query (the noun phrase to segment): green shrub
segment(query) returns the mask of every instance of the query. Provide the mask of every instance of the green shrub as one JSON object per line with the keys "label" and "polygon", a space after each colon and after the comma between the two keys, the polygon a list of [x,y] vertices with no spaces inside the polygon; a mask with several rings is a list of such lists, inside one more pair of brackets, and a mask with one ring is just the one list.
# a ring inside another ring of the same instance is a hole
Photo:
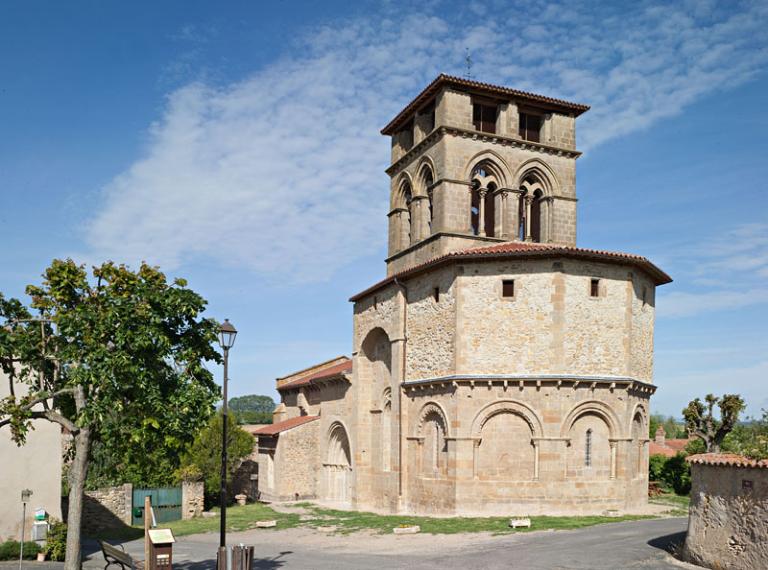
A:
{"label": "green shrub", "polygon": [[[19,560],[20,543],[15,540],[10,540],[0,544],[0,560]],[[25,541],[23,551],[23,559],[34,559],[41,548],[34,542],[30,541]]]}
{"label": "green shrub", "polygon": [[663,481],[662,477],[663,469],[668,458],[663,455],[659,454],[652,454],[649,459],[649,481]]}
{"label": "green shrub", "polygon": [[45,549],[46,554],[49,560],[56,561],[64,561],[66,549],[67,531],[67,525],[60,521],[51,518],[50,525],[50,529],[47,537]]}
{"label": "green shrub", "polygon": [[686,495],[690,492],[691,486],[691,477],[689,464],[685,461],[685,454],[679,453],[675,456],[667,459],[662,469],[661,476],[662,481],[672,488],[677,495]]}

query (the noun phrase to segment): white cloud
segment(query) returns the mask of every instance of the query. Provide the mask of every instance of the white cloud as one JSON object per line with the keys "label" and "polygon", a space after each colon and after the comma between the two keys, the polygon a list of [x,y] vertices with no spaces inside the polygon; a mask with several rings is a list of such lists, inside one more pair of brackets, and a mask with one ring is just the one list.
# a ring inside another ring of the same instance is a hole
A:
{"label": "white cloud", "polygon": [[668,293],[662,289],[659,295],[658,311],[660,316],[673,318],[695,316],[706,313],[768,304],[768,288],[765,284],[765,279],[768,274],[768,224],[745,224],[731,229],[705,243],[687,244],[676,248],[675,261],[689,289],[685,291],[673,291]]}
{"label": "white cloud", "polygon": [[727,12],[715,4],[639,5],[619,10],[608,4],[597,10],[593,3],[542,4],[522,2],[489,8],[494,18],[478,17],[483,8],[477,2],[446,17],[438,10],[403,17],[396,5],[364,19],[340,20],[307,32],[281,59],[237,83],[224,85],[193,83],[170,93],[163,116],[150,130],[150,139],[143,156],[104,189],[103,201],[86,230],[90,256],[132,262],[144,259],[169,267],[201,259],[242,266],[275,279],[311,280],[329,278],[341,264],[381,249],[385,240],[388,181],[382,170],[387,164],[388,144],[377,132],[423,85],[441,71],[463,74],[464,48],[471,47],[476,78],[592,104],[593,110],[580,119],[580,147],[590,148],[648,126],[706,94],[740,84],[757,74],[768,60],[767,3],[730,4]]}

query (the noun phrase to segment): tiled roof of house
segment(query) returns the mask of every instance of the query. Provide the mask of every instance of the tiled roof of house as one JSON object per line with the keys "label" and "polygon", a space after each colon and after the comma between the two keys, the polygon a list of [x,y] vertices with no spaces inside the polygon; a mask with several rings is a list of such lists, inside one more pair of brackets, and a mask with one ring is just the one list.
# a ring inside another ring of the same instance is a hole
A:
{"label": "tiled roof of house", "polygon": [[662,444],[652,440],[649,445],[649,455],[663,455],[667,457],[673,457],[678,453],[684,451],[689,441],[688,439],[668,439]]}
{"label": "tiled roof of house", "polygon": [[727,453],[706,453],[688,456],[687,461],[694,464],[717,466],[743,467],[752,468],[761,468],[768,469],[768,460],[757,461],[737,454]]}
{"label": "tiled roof of house", "polygon": [[393,119],[380,132],[385,135],[391,135],[404,123],[410,119],[411,115],[415,112],[438,92],[442,86],[453,86],[467,88],[492,95],[501,96],[524,100],[529,102],[543,104],[557,108],[577,116],[591,109],[588,105],[576,103],[501,86],[466,79],[444,74],[441,74],[424,89]]}
{"label": "tiled roof of house", "polygon": [[338,363],[323,367],[306,376],[302,376],[296,379],[285,383],[278,386],[277,390],[282,390],[304,386],[324,380],[326,380],[343,375],[352,371],[352,361],[349,359]]}
{"label": "tiled roof of house", "polygon": [[310,416],[299,416],[273,424],[269,424],[252,431],[252,435],[257,436],[261,435],[270,436],[276,435],[287,430],[294,428],[319,419],[321,416]]}
{"label": "tiled roof of house", "polygon": [[627,253],[588,249],[556,244],[530,243],[513,241],[453,252],[440,256],[421,264],[402,271],[383,280],[350,298],[354,302],[375,291],[399,279],[409,278],[421,272],[446,262],[483,259],[492,259],[542,257],[561,256],[610,262],[622,262],[638,266],[647,272],[654,280],[657,286],[672,282],[672,278],[643,256]]}

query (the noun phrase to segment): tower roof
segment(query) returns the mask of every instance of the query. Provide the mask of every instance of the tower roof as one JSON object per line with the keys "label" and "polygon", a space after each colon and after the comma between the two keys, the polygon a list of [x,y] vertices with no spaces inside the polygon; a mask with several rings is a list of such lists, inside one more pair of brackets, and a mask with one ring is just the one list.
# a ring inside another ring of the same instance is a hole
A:
{"label": "tower roof", "polygon": [[611,263],[622,263],[636,266],[643,270],[650,275],[656,285],[661,285],[673,282],[671,277],[643,256],[633,254],[581,248],[555,244],[516,242],[506,242],[490,246],[480,247],[448,253],[421,264],[394,274],[350,298],[350,301],[355,302],[399,279],[406,279],[440,265],[454,261],[473,261],[485,259],[560,257],[595,260]]}
{"label": "tower roof", "polygon": [[444,74],[440,74],[393,119],[380,131],[382,135],[392,135],[409,119],[411,115],[432,97],[444,86],[453,86],[493,96],[503,96],[522,100],[537,104],[578,116],[591,108],[587,105],[576,103],[501,86],[466,79]]}

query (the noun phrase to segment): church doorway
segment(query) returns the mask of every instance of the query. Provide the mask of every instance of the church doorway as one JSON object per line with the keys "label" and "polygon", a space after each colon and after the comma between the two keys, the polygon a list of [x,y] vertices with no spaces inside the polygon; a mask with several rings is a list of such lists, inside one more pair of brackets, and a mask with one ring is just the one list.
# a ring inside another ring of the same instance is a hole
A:
{"label": "church doorway", "polygon": [[350,445],[346,430],[340,423],[336,423],[331,429],[329,435],[327,458],[324,466],[326,485],[326,499],[331,502],[348,504],[351,500],[351,485],[352,481]]}

